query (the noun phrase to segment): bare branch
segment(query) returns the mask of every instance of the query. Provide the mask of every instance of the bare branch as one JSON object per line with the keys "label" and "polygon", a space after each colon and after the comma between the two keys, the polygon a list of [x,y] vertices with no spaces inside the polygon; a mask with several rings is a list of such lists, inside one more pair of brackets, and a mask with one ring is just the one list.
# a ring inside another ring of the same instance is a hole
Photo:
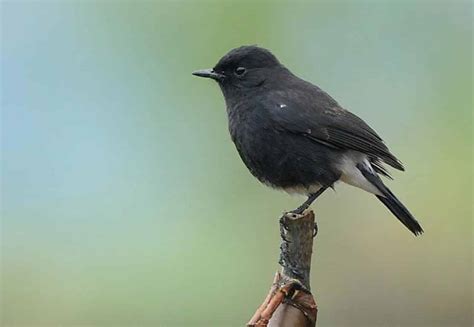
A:
{"label": "bare branch", "polygon": [[280,247],[280,263],[282,270],[276,273],[272,286],[267,296],[246,326],[271,326],[311,327],[316,325],[317,309],[315,301],[310,291],[310,273],[313,239],[317,231],[314,214],[311,210],[300,215],[288,213],[280,217],[280,232],[282,241]]}

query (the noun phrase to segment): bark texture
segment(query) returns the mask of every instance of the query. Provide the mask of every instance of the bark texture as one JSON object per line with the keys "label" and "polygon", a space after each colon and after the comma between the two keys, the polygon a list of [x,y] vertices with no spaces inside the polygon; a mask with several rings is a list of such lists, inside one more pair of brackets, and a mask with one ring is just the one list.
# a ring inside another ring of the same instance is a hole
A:
{"label": "bark texture", "polygon": [[280,254],[281,271],[276,273],[272,286],[266,298],[246,326],[299,327],[311,327],[316,325],[317,313],[317,306],[310,289],[310,272],[313,241],[317,231],[314,213],[310,210],[301,215],[288,213],[280,217],[280,233],[281,237]]}

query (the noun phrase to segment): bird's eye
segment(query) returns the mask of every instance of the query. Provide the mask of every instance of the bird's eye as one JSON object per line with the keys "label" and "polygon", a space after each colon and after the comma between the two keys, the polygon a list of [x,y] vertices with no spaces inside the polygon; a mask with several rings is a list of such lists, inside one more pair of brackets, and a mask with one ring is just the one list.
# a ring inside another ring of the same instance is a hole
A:
{"label": "bird's eye", "polygon": [[243,76],[246,72],[246,68],[242,67],[237,67],[234,72],[236,72],[234,73],[238,76]]}

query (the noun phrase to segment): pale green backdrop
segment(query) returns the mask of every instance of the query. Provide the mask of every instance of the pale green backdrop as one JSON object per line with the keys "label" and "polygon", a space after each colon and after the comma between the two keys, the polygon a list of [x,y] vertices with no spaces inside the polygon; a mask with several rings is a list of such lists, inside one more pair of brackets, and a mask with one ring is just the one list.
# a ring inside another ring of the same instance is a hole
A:
{"label": "pale green backdrop", "polygon": [[194,69],[211,67],[228,49],[244,44],[257,44],[271,49],[292,71],[328,91],[343,105],[370,123],[407,167],[406,173],[394,172],[395,181],[388,184],[415,214],[427,232],[415,239],[374,197],[343,184],[319,199],[315,207],[319,228],[311,280],[320,307],[319,326],[471,326],[472,310],[472,3],[467,1],[379,1],[277,2],[183,1],[179,2],[105,1],[1,1],[2,162],[1,326],[243,326],[266,293],[277,265],[279,240],[277,219],[282,211],[295,207],[302,199],[265,188],[252,178],[240,160],[228,135],[224,102],[216,84],[190,76]]}

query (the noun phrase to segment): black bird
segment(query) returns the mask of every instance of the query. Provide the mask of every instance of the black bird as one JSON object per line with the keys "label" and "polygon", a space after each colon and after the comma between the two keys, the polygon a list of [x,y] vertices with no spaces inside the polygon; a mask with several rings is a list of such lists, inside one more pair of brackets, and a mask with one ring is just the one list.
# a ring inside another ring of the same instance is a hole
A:
{"label": "black bird", "polygon": [[289,192],[307,195],[308,199],[292,213],[302,213],[321,194],[339,180],[362,189],[373,194],[415,235],[421,234],[423,229],[409,211],[384,184],[379,175],[391,178],[382,164],[387,164],[398,170],[404,170],[403,165],[389,150],[377,133],[360,118],[343,108],[330,96],[318,87],[294,75],[268,50],[255,46],[243,46],[232,50],[219,60],[213,69],[194,71],[193,75],[212,79],[218,82],[225,98],[231,137],[245,165],[256,178],[266,185]]}

